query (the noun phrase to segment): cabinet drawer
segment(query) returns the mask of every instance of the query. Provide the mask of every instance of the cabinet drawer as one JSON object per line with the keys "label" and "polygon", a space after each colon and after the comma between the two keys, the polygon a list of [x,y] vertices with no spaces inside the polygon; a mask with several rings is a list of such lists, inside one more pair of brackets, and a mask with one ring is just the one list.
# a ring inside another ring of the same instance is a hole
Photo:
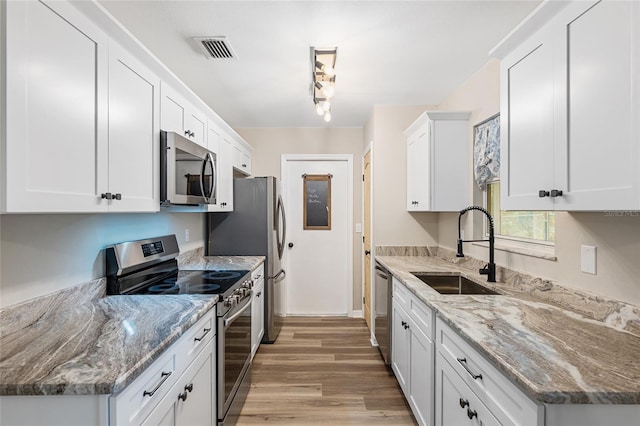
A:
{"label": "cabinet drawer", "polygon": [[398,303],[406,312],[410,311],[410,299],[411,295],[409,290],[398,280],[393,276],[393,294],[392,296],[394,301]]}
{"label": "cabinet drawer", "polygon": [[215,319],[216,309],[214,308],[188,330],[179,341],[178,353],[179,367],[182,369],[189,365],[201,351],[205,347],[209,344],[216,333],[216,324]]}
{"label": "cabinet drawer", "polygon": [[111,410],[111,417],[116,425],[138,425],[143,420],[166,394],[177,380],[179,375],[176,346],[172,345],[167,351],[148,368],[131,384],[121,393],[117,397],[112,397]]}
{"label": "cabinet drawer", "polygon": [[[491,412],[457,373],[442,354],[438,354],[436,362],[436,412],[435,417],[437,426],[463,425],[484,426],[501,426],[501,424]],[[502,426],[510,425],[514,423],[503,423]]]}
{"label": "cabinet drawer", "polygon": [[543,420],[542,415],[543,406],[539,406],[528,397],[448,326],[438,317],[437,321],[436,340],[438,354],[442,355],[463,380],[485,404],[503,425],[537,425]]}
{"label": "cabinet drawer", "polygon": [[430,340],[434,339],[435,332],[434,319],[434,312],[428,307],[414,295],[410,295],[409,304],[409,313],[411,318],[420,329]]}

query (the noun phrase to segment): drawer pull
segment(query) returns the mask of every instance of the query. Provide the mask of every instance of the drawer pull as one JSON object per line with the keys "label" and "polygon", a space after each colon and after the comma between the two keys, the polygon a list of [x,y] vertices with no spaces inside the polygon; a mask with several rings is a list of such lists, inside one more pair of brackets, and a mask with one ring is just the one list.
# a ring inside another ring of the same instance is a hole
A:
{"label": "drawer pull", "polygon": [[463,408],[464,408],[469,405],[469,404],[468,400],[463,400],[465,399],[461,398],[459,400],[460,407]]}
{"label": "drawer pull", "polygon": [[470,420],[477,416],[477,411],[473,410],[472,410],[469,408],[467,408],[467,416]]}
{"label": "drawer pull", "polygon": [[146,389],[143,393],[143,397],[146,396],[152,397],[158,390],[166,381],[170,376],[172,373],[172,371],[168,372],[162,372],[161,375],[162,379],[152,391],[146,391]]}
{"label": "drawer pull", "polygon": [[200,337],[196,337],[194,338],[194,342],[198,342],[203,340],[207,334],[211,331],[211,328],[205,328],[204,331],[203,335]]}
{"label": "drawer pull", "polygon": [[463,367],[472,377],[474,380],[481,379],[482,381],[482,374],[475,374],[469,370],[469,369],[466,363],[468,363],[467,362],[466,358],[457,358],[457,360]]}

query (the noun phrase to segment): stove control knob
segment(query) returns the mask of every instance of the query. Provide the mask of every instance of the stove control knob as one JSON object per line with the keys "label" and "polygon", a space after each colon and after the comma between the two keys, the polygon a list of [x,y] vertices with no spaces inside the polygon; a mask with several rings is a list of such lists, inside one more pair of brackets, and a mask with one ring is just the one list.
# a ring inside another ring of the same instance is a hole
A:
{"label": "stove control knob", "polygon": [[227,307],[232,307],[236,306],[238,301],[238,297],[236,296],[229,296],[229,297],[225,299],[224,304]]}

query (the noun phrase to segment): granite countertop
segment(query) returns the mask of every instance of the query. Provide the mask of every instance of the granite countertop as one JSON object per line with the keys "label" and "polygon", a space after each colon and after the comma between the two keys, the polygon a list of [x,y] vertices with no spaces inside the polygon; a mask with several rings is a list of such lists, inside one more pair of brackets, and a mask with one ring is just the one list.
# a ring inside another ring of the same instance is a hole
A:
{"label": "granite countertop", "polygon": [[[139,375],[190,327],[215,306],[219,296],[203,295],[139,295],[105,296],[106,280],[102,278],[0,310],[0,395],[82,395],[119,393]],[[183,254],[179,260],[181,269],[255,269],[265,260],[257,256],[247,257],[229,256],[203,257],[201,249]]]}
{"label": "granite countertop", "polygon": [[[527,291],[507,283],[489,283],[476,272],[437,258],[425,256],[376,256],[376,259],[420,299],[435,310],[437,316],[454,329],[469,343],[533,399],[545,404],[640,404],[640,364],[637,359],[640,349],[640,338],[635,327],[620,319],[624,315],[633,316],[638,313],[611,312],[605,321],[599,321],[581,312],[559,307],[535,294],[545,290],[539,288]],[[462,275],[499,292],[500,296],[441,295],[410,273],[423,272],[446,275]]]}

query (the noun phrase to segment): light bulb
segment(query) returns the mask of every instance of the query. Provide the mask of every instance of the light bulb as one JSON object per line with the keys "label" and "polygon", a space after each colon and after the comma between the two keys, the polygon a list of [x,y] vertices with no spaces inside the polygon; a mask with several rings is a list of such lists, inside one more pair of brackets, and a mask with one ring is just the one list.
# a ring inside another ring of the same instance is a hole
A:
{"label": "light bulb", "polygon": [[321,116],[323,115],[325,111],[321,103],[316,103],[316,111],[317,115]]}
{"label": "light bulb", "polygon": [[332,98],[335,94],[335,86],[331,83],[325,83],[327,84],[323,84],[322,89],[323,95],[324,93],[325,98]]}
{"label": "light bulb", "polygon": [[332,112],[328,111],[324,114],[324,121],[326,122],[330,122],[331,120],[331,113]]}
{"label": "light bulb", "polygon": [[331,106],[330,102],[327,100],[326,100],[322,102],[322,107],[325,112],[328,112],[330,110]]}

